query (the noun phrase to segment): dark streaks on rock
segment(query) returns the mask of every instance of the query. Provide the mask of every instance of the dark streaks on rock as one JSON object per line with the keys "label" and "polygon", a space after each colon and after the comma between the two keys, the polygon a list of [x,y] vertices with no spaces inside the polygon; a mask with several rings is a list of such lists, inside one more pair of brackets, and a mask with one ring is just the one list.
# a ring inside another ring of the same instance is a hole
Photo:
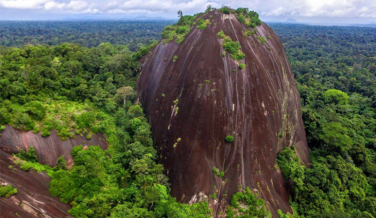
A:
{"label": "dark streaks on rock", "polygon": [[[198,201],[203,195],[210,196],[218,189],[216,201],[210,200],[216,214],[224,208],[222,203],[230,200],[232,194],[248,186],[259,191],[259,196],[264,199],[273,216],[278,216],[277,209],[292,212],[289,203],[289,184],[284,181],[280,171],[274,168],[276,156],[284,147],[294,145],[298,154],[304,163],[309,164],[309,154],[301,115],[300,98],[282,43],[272,29],[264,23],[257,27],[257,36],[270,37],[263,46],[255,35],[247,37],[243,35],[243,30],[247,27],[240,23],[234,15],[227,15],[214,11],[200,15],[199,19],[209,19],[211,23],[204,31],[193,27],[180,46],[173,42],[165,44],[160,42],[149,55],[142,59],[143,68],[138,81],[138,94],[152,127],[154,144],[159,148],[160,158],[165,167],[171,182],[172,195],[182,202],[190,203]],[[222,58],[223,46],[216,34],[221,30],[233,40],[240,43],[242,52],[247,56],[241,62],[248,66],[244,69],[239,69],[238,62],[234,61],[228,53]],[[222,179],[214,175],[212,171],[213,166],[226,173]],[[223,138],[231,133],[236,139],[231,143],[226,143]],[[177,62],[172,61],[174,55],[178,56]],[[156,101],[162,94],[165,94],[161,101]],[[178,138],[182,139],[175,147],[174,145]],[[173,103],[178,98],[178,104]]]}

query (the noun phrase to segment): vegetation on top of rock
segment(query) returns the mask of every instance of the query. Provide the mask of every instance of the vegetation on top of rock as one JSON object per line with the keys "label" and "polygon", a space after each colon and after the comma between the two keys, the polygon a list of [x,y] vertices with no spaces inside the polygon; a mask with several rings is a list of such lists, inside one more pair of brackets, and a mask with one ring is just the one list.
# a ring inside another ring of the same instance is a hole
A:
{"label": "vegetation on top of rock", "polygon": [[266,209],[264,200],[260,198],[257,198],[258,193],[252,193],[248,186],[241,192],[236,193],[232,197],[231,204],[232,205],[227,207],[226,213],[228,218],[241,217],[250,217],[263,218],[267,216],[267,211]]}
{"label": "vegetation on top of rock", "polygon": [[234,141],[234,137],[232,135],[228,135],[225,137],[225,141],[229,143],[233,142]]}
{"label": "vegetation on top of rock", "polygon": [[[178,22],[172,25],[169,25],[165,27],[162,33],[162,35],[163,43],[167,43],[176,40],[176,44],[181,44],[184,40],[186,35],[190,32],[192,24],[193,25],[194,25],[194,21],[198,14],[197,14],[193,16],[189,15],[184,15],[183,17],[183,13],[180,10],[178,13],[180,18]],[[199,26],[204,29],[206,28],[206,21],[201,21],[204,23],[200,23]]]}
{"label": "vegetation on top of rock", "polygon": [[230,37],[225,35],[222,29],[218,34],[216,35],[222,39],[223,39],[223,48],[230,53],[231,57],[235,60],[240,60],[244,58],[245,56],[245,54],[240,50],[241,48],[240,44],[237,42],[232,41]]}
{"label": "vegetation on top of rock", "polygon": [[0,197],[4,197],[8,198],[13,195],[16,194],[18,193],[16,192],[18,192],[16,188],[14,188],[10,185],[4,185],[6,186],[0,185]]}
{"label": "vegetation on top of rock", "polygon": [[249,11],[249,9],[247,8],[239,8],[235,10],[231,9],[228,7],[225,6],[218,10],[221,12],[225,14],[229,14],[232,13],[236,15],[240,23],[245,24],[249,27],[254,28],[257,26],[259,26],[263,23],[262,22],[259,18],[259,16],[257,12],[253,11]]}
{"label": "vegetation on top of rock", "polygon": [[205,19],[200,19],[198,23],[197,28],[202,30],[206,29],[207,25],[210,25],[211,23],[208,19],[204,20]]}

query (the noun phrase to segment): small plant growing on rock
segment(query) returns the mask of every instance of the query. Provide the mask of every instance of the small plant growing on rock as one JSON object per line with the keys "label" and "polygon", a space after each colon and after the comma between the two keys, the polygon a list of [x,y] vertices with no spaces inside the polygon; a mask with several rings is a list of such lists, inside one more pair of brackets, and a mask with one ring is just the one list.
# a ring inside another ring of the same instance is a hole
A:
{"label": "small plant growing on rock", "polygon": [[246,65],[242,63],[240,63],[239,66],[240,69],[242,69],[246,68]]}
{"label": "small plant growing on rock", "polygon": [[218,168],[214,167],[212,169],[214,175],[219,175],[219,173],[220,173]]}
{"label": "small plant growing on rock", "polygon": [[225,141],[229,143],[233,142],[234,141],[234,137],[232,135],[228,135],[225,137]]}
{"label": "small plant growing on rock", "polygon": [[175,63],[178,57],[179,56],[175,55],[173,57],[173,63]]}

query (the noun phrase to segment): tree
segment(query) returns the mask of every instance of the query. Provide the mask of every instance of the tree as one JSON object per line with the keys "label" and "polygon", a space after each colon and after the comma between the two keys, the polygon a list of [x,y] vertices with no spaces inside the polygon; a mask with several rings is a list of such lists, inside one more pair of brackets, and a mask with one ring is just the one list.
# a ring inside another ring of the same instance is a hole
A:
{"label": "tree", "polygon": [[177,13],[178,15],[178,17],[182,18],[183,17],[183,13],[180,9]]}
{"label": "tree", "polygon": [[333,89],[329,89],[323,94],[326,102],[328,103],[332,103],[341,105],[345,105],[349,103],[348,102],[349,96],[345,93],[339,90]]}
{"label": "tree", "polygon": [[210,4],[208,5],[207,6],[206,12],[208,12],[212,11],[212,6]]}
{"label": "tree", "polygon": [[347,128],[343,127],[340,123],[336,122],[332,122],[325,124],[323,127],[323,133],[320,137],[327,145],[327,147],[338,149],[345,151],[349,150],[353,143],[352,139],[347,135],[348,131]]}
{"label": "tree", "polygon": [[118,89],[117,90],[116,92],[119,97],[123,99],[123,105],[125,106],[126,101],[126,97],[134,94],[134,92],[133,88],[129,86],[124,86],[126,87],[122,87]]}

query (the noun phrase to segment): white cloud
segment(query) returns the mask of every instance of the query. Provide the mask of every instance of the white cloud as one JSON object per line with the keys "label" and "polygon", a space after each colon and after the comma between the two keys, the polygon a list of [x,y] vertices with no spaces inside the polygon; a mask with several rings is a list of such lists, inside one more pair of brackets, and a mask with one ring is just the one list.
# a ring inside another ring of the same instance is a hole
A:
{"label": "white cloud", "polygon": [[112,13],[110,14],[135,13],[139,12],[156,14],[160,12],[160,16],[175,16],[176,11],[181,10],[186,14],[191,14],[201,12],[210,4],[215,7],[220,7],[224,5],[230,6],[234,8],[241,7],[247,7],[251,10],[255,10],[260,14],[264,16],[291,16],[314,17],[353,17],[376,18],[376,0],[251,0],[191,0],[112,0],[108,1],[104,0],[14,0],[0,0],[0,10],[7,10],[11,9],[20,10],[33,10],[42,12],[61,13],[59,14],[70,13]]}

